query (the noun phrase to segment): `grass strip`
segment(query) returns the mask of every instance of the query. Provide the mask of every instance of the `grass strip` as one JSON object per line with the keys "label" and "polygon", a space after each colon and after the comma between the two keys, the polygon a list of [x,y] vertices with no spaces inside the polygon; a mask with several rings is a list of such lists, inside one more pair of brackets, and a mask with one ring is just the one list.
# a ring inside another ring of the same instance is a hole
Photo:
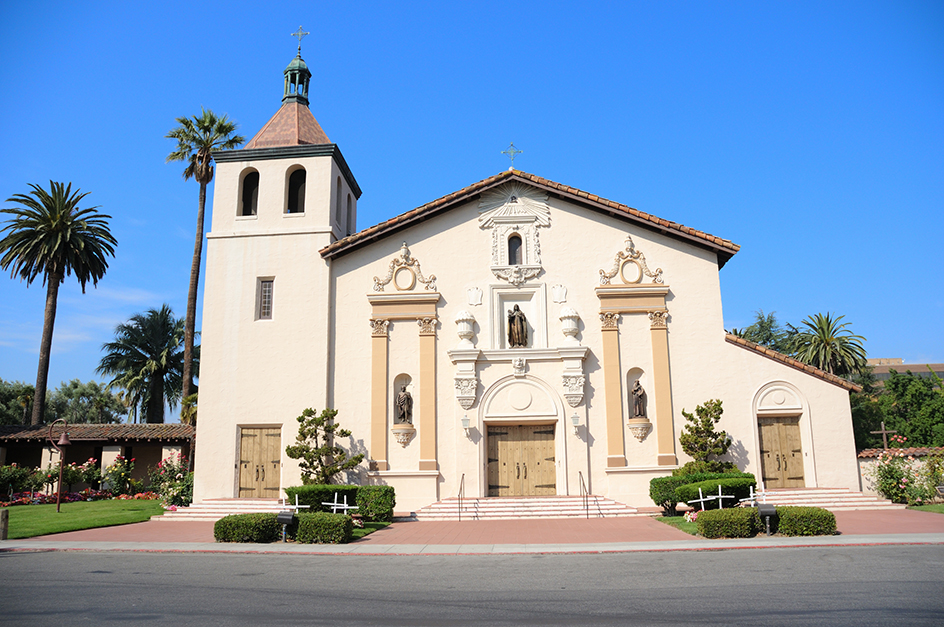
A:
{"label": "grass strip", "polygon": [[656,517],[657,520],[663,523],[674,527],[682,531],[691,535],[697,535],[698,533],[697,524],[692,522],[687,522],[683,516],[666,517],[662,516],[663,517]]}
{"label": "grass strip", "polygon": [[62,503],[61,511],[57,513],[55,504],[41,505],[22,505],[8,508],[9,514],[9,539],[28,538],[58,533],[147,521],[150,517],[162,514],[163,509],[159,500],[103,500],[102,501]]}
{"label": "grass strip", "polygon": [[354,527],[352,535],[352,540],[357,540],[373,532],[388,526],[391,522],[364,522],[364,528],[360,528]]}
{"label": "grass strip", "polygon": [[939,503],[937,504],[932,504],[917,506],[909,506],[908,509],[931,512],[935,513],[944,514],[944,504]]}

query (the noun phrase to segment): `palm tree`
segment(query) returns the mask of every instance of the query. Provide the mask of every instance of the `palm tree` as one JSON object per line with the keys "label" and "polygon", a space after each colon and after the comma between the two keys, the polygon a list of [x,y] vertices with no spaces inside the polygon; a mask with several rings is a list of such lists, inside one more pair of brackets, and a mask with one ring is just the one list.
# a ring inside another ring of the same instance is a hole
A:
{"label": "palm tree", "polygon": [[839,376],[845,376],[857,373],[866,366],[866,352],[861,343],[866,338],[853,334],[847,327],[849,323],[840,323],[844,316],[833,319],[830,313],[813,315],[802,321],[800,329],[787,325],[793,335],[793,350],[798,360]]}
{"label": "palm tree", "polygon": [[169,306],[165,304],[160,310],[151,309],[144,313],[132,316],[127,323],[118,324],[115,331],[115,340],[104,344],[102,348],[105,353],[96,372],[113,377],[107,386],[123,388],[126,392],[122,397],[135,407],[140,406],[147,423],[163,423],[165,403],[173,410],[181,398],[183,374],[183,359],[182,342],[184,334],[184,320],[175,318]]}
{"label": "palm tree", "polygon": [[185,180],[193,178],[200,184],[195,248],[192,262],[184,333],[183,386],[182,395],[186,397],[193,393],[193,353],[197,296],[204,232],[204,220],[207,186],[213,179],[212,154],[214,150],[234,149],[245,141],[244,137],[232,134],[237,130],[237,124],[228,120],[226,115],[218,118],[212,111],[202,109],[201,115],[192,118],[180,117],[176,119],[179,126],[171,130],[165,137],[177,140],[177,149],[166,158],[166,162],[183,161],[188,163],[183,173]]}
{"label": "palm tree", "polygon": [[114,246],[118,243],[108,229],[109,215],[97,213],[98,206],[81,210],[78,205],[89,193],[71,192],[71,185],[50,181],[49,192],[32,183],[30,194],[16,194],[7,200],[20,206],[0,210],[13,216],[0,232],[9,232],[0,242],[0,270],[11,269],[11,276],[18,275],[29,284],[42,273],[47,292],[38,369],[30,424],[39,425],[44,414],[51,346],[57,306],[58,291],[66,276],[75,273],[84,293],[87,282],[91,281],[95,286],[104,275],[108,266],[106,256],[114,256]]}

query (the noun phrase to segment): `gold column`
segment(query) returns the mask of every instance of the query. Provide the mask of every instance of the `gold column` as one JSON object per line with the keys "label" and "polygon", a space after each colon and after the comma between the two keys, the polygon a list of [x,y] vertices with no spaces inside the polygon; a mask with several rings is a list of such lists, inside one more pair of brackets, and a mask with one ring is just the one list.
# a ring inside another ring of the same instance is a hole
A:
{"label": "gold column", "polygon": [[371,353],[371,428],[370,455],[374,463],[372,470],[388,470],[387,451],[387,437],[386,422],[387,406],[388,332],[389,320],[381,319],[370,319],[372,330]]}
{"label": "gold column", "polygon": [[601,313],[602,329],[603,358],[606,424],[607,450],[607,467],[621,467],[626,466],[625,449],[623,439],[622,416],[622,391],[620,367],[618,322],[620,314],[616,313]]}
{"label": "gold column", "polygon": [[674,432],[667,334],[667,322],[668,312],[664,310],[648,312],[651,323],[651,339],[656,409],[655,429],[657,438],[658,452],[657,462],[659,466],[672,466],[678,464],[675,449],[675,436]]}
{"label": "gold column", "polygon": [[436,332],[437,317],[425,317],[417,320],[420,330],[420,335],[419,416],[420,457],[419,464],[419,470],[439,470],[436,455]]}

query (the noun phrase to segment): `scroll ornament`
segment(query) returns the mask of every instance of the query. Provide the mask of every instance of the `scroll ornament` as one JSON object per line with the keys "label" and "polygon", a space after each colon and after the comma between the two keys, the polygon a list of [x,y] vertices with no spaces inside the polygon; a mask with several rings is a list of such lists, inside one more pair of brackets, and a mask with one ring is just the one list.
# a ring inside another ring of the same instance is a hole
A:
{"label": "scroll ornament", "polygon": [[655,272],[649,270],[644,254],[636,250],[631,237],[627,234],[625,250],[617,253],[614,258],[613,266],[609,272],[603,269],[599,270],[601,286],[610,284],[612,279],[621,273],[624,262],[630,261],[639,266],[640,277],[635,281],[628,281],[623,277],[624,282],[641,282],[642,276],[644,275],[652,279],[652,283],[657,284],[663,284],[662,268],[657,268]]}

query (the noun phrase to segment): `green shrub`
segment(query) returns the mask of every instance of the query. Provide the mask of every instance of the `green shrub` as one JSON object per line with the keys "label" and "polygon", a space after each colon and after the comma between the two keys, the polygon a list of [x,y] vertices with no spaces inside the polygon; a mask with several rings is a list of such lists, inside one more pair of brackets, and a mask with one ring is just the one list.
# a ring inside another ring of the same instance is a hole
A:
{"label": "green shrub", "polygon": [[226,516],[215,523],[214,528],[214,536],[217,542],[264,543],[270,543],[280,539],[281,527],[277,522],[275,513],[251,513]]}
{"label": "green shrub", "polygon": [[312,512],[331,512],[331,507],[321,503],[333,503],[335,493],[337,493],[337,502],[342,504],[346,501],[349,506],[357,505],[357,494],[361,486],[351,485],[310,484],[301,486],[289,487],[285,489],[290,504],[294,504],[297,495],[299,505],[307,505],[311,508],[299,511]]}
{"label": "green shrub", "polygon": [[[718,478],[679,486],[675,491],[676,499],[681,502],[688,502],[699,498],[699,488],[704,497],[712,495],[717,495],[719,486],[723,495],[733,496],[734,498],[724,500],[724,508],[737,506],[741,499],[750,497],[750,487],[756,487],[756,480],[752,477],[734,477],[732,478]],[[718,500],[705,502],[705,509],[719,509]]]}
{"label": "green shrub", "polygon": [[703,461],[693,460],[672,471],[672,476],[680,476],[703,473],[739,473],[738,469],[732,462],[710,461]]}
{"label": "green shrub", "polygon": [[836,520],[833,513],[822,508],[798,506],[781,506],[776,508],[777,512],[777,531],[782,535],[793,536],[835,535],[837,529]]}
{"label": "green shrub", "polygon": [[15,464],[0,466],[0,498],[5,500],[8,493],[11,491],[15,493],[22,492],[30,489],[31,481],[32,477],[35,472],[32,468],[22,467]]}
{"label": "green shrub", "polygon": [[359,486],[356,497],[357,511],[366,521],[388,522],[392,521],[395,504],[395,492],[393,486]]}
{"label": "green shrub", "polygon": [[650,482],[650,497],[655,504],[663,508],[663,516],[677,516],[675,509],[678,502],[676,495],[676,489],[684,485],[712,479],[731,478],[737,477],[755,479],[751,473],[699,473],[677,476],[653,478]]}
{"label": "green shrub", "polygon": [[295,542],[304,543],[333,544],[347,543],[351,540],[353,529],[352,518],[348,515],[319,512],[298,514],[295,530]]}
{"label": "green shrub", "polygon": [[699,512],[696,519],[698,533],[706,538],[738,538],[751,537],[761,529],[761,522],[756,508],[745,508],[737,507],[734,508]]}

